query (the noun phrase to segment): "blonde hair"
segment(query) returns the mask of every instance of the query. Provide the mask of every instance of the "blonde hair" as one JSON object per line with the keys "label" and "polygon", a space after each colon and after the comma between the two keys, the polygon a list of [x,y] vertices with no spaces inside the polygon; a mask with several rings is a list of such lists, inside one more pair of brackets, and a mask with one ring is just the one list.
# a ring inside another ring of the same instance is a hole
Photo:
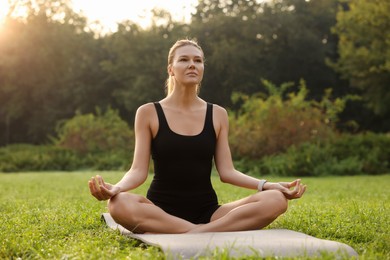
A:
{"label": "blonde hair", "polygon": [[[168,56],[168,68],[173,62],[176,50],[181,47],[190,45],[193,46],[197,48],[201,51],[203,56],[205,56],[204,55],[203,51],[199,44],[198,44],[196,40],[188,39],[177,40],[176,42],[170,49]],[[165,86],[166,94],[169,95],[173,92],[174,86],[174,80],[172,76],[168,73],[168,77],[166,81]],[[197,91],[199,91],[200,86],[200,82],[197,86]],[[204,57],[203,57],[203,61],[204,59]]]}

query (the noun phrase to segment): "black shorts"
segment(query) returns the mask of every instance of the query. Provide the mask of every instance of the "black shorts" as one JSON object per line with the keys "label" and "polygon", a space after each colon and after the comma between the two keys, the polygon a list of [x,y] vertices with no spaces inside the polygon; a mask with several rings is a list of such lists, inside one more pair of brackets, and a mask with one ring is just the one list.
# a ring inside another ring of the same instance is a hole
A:
{"label": "black shorts", "polygon": [[156,191],[150,188],[147,194],[147,198],[153,203],[169,214],[186,220],[192,223],[197,224],[202,224],[209,223],[211,218],[214,213],[220,206],[218,203],[218,199],[216,194],[213,190],[204,192],[205,191],[183,192],[162,192]]}
{"label": "black shorts", "polygon": [[216,204],[210,205],[206,207],[202,207],[201,209],[195,209],[192,207],[185,207],[175,208],[162,205],[157,202],[152,202],[156,205],[163,209],[167,213],[186,220],[194,224],[204,224],[209,223],[211,218],[214,213],[220,206],[221,205]]}
{"label": "black shorts", "polygon": [[206,210],[204,210],[197,216],[186,218],[185,219],[195,224],[205,224],[210,222],[212,216],[215,212],[220,206],[221,205],[215,205],[211,207],[210,207]]}

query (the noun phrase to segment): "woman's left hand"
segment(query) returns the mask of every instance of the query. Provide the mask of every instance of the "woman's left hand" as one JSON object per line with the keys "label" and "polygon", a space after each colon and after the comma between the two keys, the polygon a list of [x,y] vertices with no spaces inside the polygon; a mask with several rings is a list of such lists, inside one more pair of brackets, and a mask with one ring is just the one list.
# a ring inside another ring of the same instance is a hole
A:
{"label": "woman's left hand", "polygon": [[302,184],[300,179],[298,179],[291,182],[280,182],[276,183],[268,182],[264,185],[264,189],[267,190],[278,190],[282,192],[285,196],[289,200],[301,198],[304,193],[306,190],[306,185]]}

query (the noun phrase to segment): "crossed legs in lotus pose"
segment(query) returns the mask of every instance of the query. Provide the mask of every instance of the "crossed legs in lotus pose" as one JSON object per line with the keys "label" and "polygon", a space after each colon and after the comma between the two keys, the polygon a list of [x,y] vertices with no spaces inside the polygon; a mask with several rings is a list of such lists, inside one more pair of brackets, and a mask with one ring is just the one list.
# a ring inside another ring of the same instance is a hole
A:
{"label": "crossed legs in lotus pose", "polygon": [[269,190],[267,191],[259,192],[242,199],[222,205],[214,212],[209,223],[198,225],[174,216],[167,213],[143,196],[129,193],[120,193],[109,200],[108,207],[110,214],[116,222],[131,231],[137,233],[190,233],[213,232],[239,231],[261,229],[268,225],[287,210],[288,202],[282,192],[275,190]]}

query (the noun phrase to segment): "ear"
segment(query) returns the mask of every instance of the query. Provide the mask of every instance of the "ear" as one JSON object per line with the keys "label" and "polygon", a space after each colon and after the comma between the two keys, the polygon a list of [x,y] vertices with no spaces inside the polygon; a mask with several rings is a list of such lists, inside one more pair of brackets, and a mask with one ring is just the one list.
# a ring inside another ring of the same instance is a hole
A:
{"label": "ear", "polygon": [[170,76],[174,76],[173,69],[172,71],[172,67],[173,66],[169,65],[168,64],[167,71]]}

